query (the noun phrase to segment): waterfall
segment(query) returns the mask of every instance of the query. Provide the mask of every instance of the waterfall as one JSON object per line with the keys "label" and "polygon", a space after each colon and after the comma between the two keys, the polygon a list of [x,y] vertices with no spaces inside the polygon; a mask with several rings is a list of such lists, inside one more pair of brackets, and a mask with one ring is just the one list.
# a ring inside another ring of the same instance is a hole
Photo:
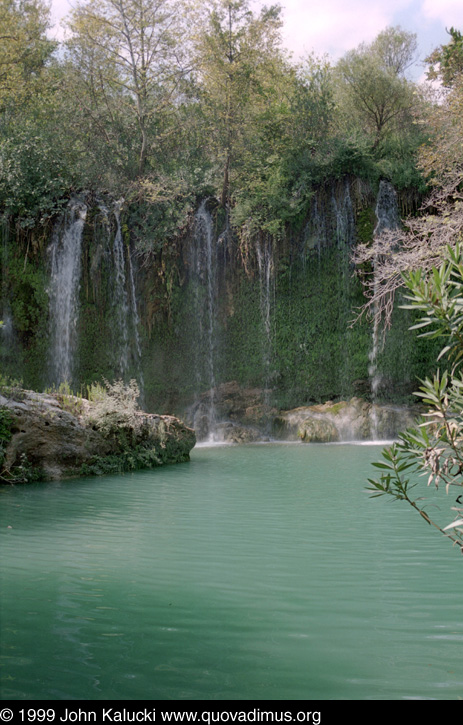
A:
{"label": "waterfall", "polygon": [[[372,340],[369,355],[369,365],[368,369],[370,384],[372,404],[370,417],[371,425],[371,434],[374,440],[378,440],[378,420],[376,407],[378,396],[378,391],[381,384],[381,375],[378,368],[378,355],[381,351],[381,347],[377,305],[375,301],[373,313],[373,321]],[[391,183],[381,179],[375,212],[377,221],[373,234],[374,238],[379,237],[383,231],[397,229],[400,223],[396,193]],[[376,271],[376,259],[373,264],[374,286],[375,297],[377,292]]]}
{"label": "waterfall", "polygon": [[264,387],[264,402],[269,405],[270,372],[272,343],[271,336],[271,307],[273,288],[272,290],[273,269],[274,265],[273,256],[273,243],[271,237],[266,236],[261,245],[261,240],[257,237],[256,244],[256,250],[258,265],[261,319],[262,319],[264,332],[263,355]]}
{"label": "waterfall", "polygon": [[121,200],[115,204],[114,211],[114,215],[116,222],[116,231],[113,243],[114,277],[114,289],[113,302],[117,326],[116,335],[118,342],[118,373],[121,378],[126,378],[129,367],[129,326],[130,312],[126,281],[124,248],[120,217]]}
{"label": "waterfall", "polygon": [[376,207],[375,211],[377,222],[374,232],[374,236],[377,237],[385,230],[391,230],[396,229],[400,226],[400,221],[396,191],[390,182],[385,180],[381,180],[378,194]]}
{"label": "waterfall", "polygon": [[65,382],[72,384],[79,308],[78,302],[81,267],[81,257],[82,237],[87,211],[86,205],[80,199],[73,199],[54,233],[52,242],[48,250],[51,260],[51,274],[49,287],[50,309],[50,366],[52,381],[55,385]]}
{"label": "waterfall", "polygon": [[138,313],[136,297],[136,292],[133,269],[132,260],[129,252],[128,259],[129,281],[131,300],[131,313],[135,347],[135,363],[140,391],[141,402],[143,401],[144,381],[141,365],[141,344],[139,330],[140,319]]}
{"label": "waterfall", "polygon": [[13,351],[14,343],[14,334],[10,304],[8,298],[8,289],[6,272],[8,264],[9,222],[7,216],[2,216],[0,223],[0,232],[2,240],[2,265],[1,302],[1,320],[3,324],[0,326],[1,358],[4,360],[8,358]]}
{"label": "waterfall", "polygon": [[337,246],[345,250],[352,245],[355,239],[355,219],[348,181],[346,178],[342,193],[341,200],[337,199],[333,190],[332,201],[332,206],[334,214],[335,226],[335,234]]}
{"label": "waterfall", "polygon": [[317,254],[319,267],[321,263],[321,254],[322,248],[328,246],[327,237],[328,239],[326,220],[326,216],[323,211],[320,198],[317,194],[312,201],[310,214],[304,230],[304,243],[302,249],[302,259],[304,270],[306,265],[307,257],[308,252],[317,249]]}
{"label": "waterfall", "polygon": [[351,197],[349,180],[345,179],[343,185],[335,192],[334,187],[332,193],[333,233],[337,249],[338,271],[338,306],[339,332],[343,339],[343,352],[338,369],[338,381],[341,397],[345,397],[351,377],[351,321],[351,303],[350,296],[352,280],[351,263],[351,251],[355,241],[356,233],[354,209]]}
{"label": "waterfall", "polygon": [[144,382],[141,367],[141,344],[139,330],[140,321],[137,308],[135,280],[130,250],[126,252],[123,239],[121,219],[121,208],[125,200],[121,199],[113,204],[112,212],[115,220],[115,232],[110,220],[110,212],[106,204],[100,201],[98,205],[101,215],[106,238],[106,249],[112,262],[111,289],[111,302],[114,322],[113,343],[113,352],[115,360],[115,374],[124,380],[131,376],[135,376],[139,384],[141,399],[143,395]]}
{"label": "waterfall", "polygon": [[200,435],[204,435],[210,440],[214,440],[217,421],[215,398],[216,380],[216,332],[218,309],[218,285],[217,254],[212,217],[206,206],[207,200],[203,200],[195,216],[195,228],[192,242],[189,252],[190,257],[189,262],[194,285],[193,307],[195,330],[195,346],[193,360],[196,373],[196,392],[197,396],[202,393],[205,388],[208,392],[203,402],[203,412]]}

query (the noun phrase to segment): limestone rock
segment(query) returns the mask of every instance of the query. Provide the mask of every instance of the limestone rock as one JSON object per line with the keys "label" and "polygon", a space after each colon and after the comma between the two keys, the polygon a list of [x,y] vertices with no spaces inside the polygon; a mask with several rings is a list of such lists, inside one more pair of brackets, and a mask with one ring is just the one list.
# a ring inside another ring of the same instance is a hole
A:
{"label": "limestone rock", "polygon": [[277,410],[269,405],[267,398],[267,391],[261,388],[243,388],[234,380],[220,385],[213,391],[206,391],[199,398],[187,411],[186,418],[194,428],[199,439],[204,439],[209,435],[211,398],[213,401],[217,424],[220,425],[223,421],[230,422],[249,428],[264,430],[268,427],[269,422],[277,414]]}
{"label": "limestone rock", "polygon": [[335,426],[330,420],[315,416],[300,422],[297,433],[298,437],[304,442],[335,442],[339,441],[339,433]]}
{"label": "limestone rock", "polygon": [[132,452],[138,456],[136,467],[146,467],[188,460],[190,451],[195,444],[195,433],[179,420],[171,416],[161,416],[137,412],[134,424],[121,423],[119,430],[109,435],[90,425],[84,413],[91,404],[69,396],[65,406],[56,396],[36,393],[31,391],[17,391],[15,395],[7,398],[0,395],[0,407],[8,411],[12,419],[11,438],[7,443],[4,458],[4,468],[9,472],[25,460],[33,470],[40,471],[44,479],[59,479],[81,475],[86,466],[90,472],[96,461],[115,460],[120,457],[123,469],[123,458]]}
{"label": "limestone rock", "polygon": [[231,422],[219,424],[217,428],[217,434],[219,439],[226,443],[243,444],[250,443],[262,440],[262,432],[255,428],[248,426],[242,426]]}
{"label": "limestone rock", "polygon": [[359,398],[352,398],[351,400],[334,403],[330,401],[324,404],[297,408],[280,413],[274,420],[274,426],[275,434],[288,440],[295,440],[299,439],[305,442],[324,442],[392,439],[402,430],[415,424],[417,416],[416,411],[398,406],[386,405],[374,405]]}

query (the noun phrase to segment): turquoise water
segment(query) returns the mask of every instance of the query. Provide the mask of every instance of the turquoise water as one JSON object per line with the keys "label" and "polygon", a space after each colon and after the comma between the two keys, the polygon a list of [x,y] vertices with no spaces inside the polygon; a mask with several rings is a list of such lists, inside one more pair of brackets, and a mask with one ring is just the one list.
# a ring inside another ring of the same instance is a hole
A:
{"label": "turquoise water", "polygon": [[463,697],[463,558],[442,536],[433,532],[407,505],[369,498],[364,489],[380,450],[376,446],[271,444],[242,447],[195,448],[190,463],[127,475],[0,489],[2,556],[0,605],[1,625],[1,693],[3,699],[39,699],[256,700],[453,698]]}

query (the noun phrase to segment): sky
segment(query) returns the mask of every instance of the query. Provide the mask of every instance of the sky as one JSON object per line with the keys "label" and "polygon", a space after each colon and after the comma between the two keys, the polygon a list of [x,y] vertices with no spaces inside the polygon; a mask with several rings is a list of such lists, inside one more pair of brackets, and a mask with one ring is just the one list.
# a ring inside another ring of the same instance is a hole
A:
{"label": "sky", "polygon": [[[356,47],[362,42],[369,43],[386,27],[400,25],[403,29],[417,34],[418,46],[418,61],[413,72],[414,80],[424,77],[425,67],[424,58],[435,48],[448,42],[449,37],[445,29],[453,26],[463,31],[463,0],[282,0],[284,26],[283,31],[284,46],[298,59],[311,52],[321,55],[327,54],[335,61],[347,51]],[[57,23],[69,10],[72,0],[52,0],[52,18]],[[278,0],[251,0],[251,6],[257,9],[265,4],[270,5]],[[57,37],[62,37],[58,28],[55,32]]]}

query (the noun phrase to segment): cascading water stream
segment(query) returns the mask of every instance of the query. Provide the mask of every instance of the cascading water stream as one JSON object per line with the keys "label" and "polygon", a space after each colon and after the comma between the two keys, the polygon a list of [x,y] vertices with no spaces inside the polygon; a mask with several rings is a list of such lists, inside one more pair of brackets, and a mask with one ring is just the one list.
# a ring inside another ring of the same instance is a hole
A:
{"label": "cascading water stream", "polygon": [[121,200],[115,204],[114,211],[114,215],[116,222],[116,231],[113,243],[114,277],[114,291],[113,302],[117,323],[117,334],[119,351],[118,368],[118,372],[122,378],[126,378],[129,367],[129,325],[130,311],[126,283],[124,248],[120,217]]}
{"label": "cascading water stream", "polygon": [[274,264],[273,255],[273,245],[271,237],[265,237],[263,241],[257,238],[256,243],[256,252],[258,265],[259,277],[260,307],[264,331],[264,337],[262,357],[263,362],[264,382],[264,401],[267,407],[269,407],[270,372],[272,343],[271,334],[272,330],[271,321],[271,308],[273,289],[272,281]]}
{"label": "cascading water stream", "polygon": [[105,204],[100,203],[99,208],[102,214],[107,237],[107,247],[113,261],[112,290],[113,290],[112,301],[113,312],[115,319],[115,336],[114,352],[117,363],[116,372],[123,380],[135,371],[140,390],[140,399],[142,399],[144,383],[141,367],[141,346],[139,330],[140,319],[138,315],[134,274],[130,250],[126,254],[122,231],[121,218],[121,208],[125,200],[121,199],[113,204],[113,211],[116,229],[113,239],[108,209]]}
{"label": "cascading water stream", "polygon": [[[378,419],[376,406],[378,398],[378,391],[381,384],[381,375],[378,368],[378,358],[381,348],[377,303],[375,301],[373,312],[373,320],[372,341],[369,356],[369,364],[368,371],[370,379],[371,398],[372,402],[370,417],[371,427],[371,435],[374,441],[378,439]],[[373,235],[377,239],[383,231],[397,229],[400,223],[396,193],[391,183],[381,179],[375,212],[377,220]],[[374,295],[376,300],[377,285],[376,270],[376,258],[373,263],[374,287]]]}
{"label": "cascading water stream", "polygon": [[203,200],[195,216],[195,229],[190,251],[190,267],[192,271],[194,280],[194,301],[195,324],[197,325],[194,355],[194,361],[196,372],[196,378],[197,396],[205,388],[208,392],[207,398],[204,403],[206,409],[201,432],[210,441],[214,441],[216,437],[217,416],[215,400],[216,386],[216,327],[218,312],[218,291],[217,254],[212,217],[207,208],[207,200]]}
{"label": "cascading water stream", "polygon": [[50,365],[52,381],[55,385],[65,382],[72,384],[76,341],[76,332],[79,310],[78,302],[81,267],[82,236],[88,207],[80,199],[72,199],[59,227],[55,230],[53,240],[48,250],[51,258],[51,274],[49,287],[50,309],[50,332],[51,336],[50,355]]}
{"label": "cascading water stream", "polygon": [[136,297],[136,291],[133,268],[131,256],[129,252],[128,257],[129,282],[131,301],[131,311],[135,348],[135,362],[137,373],[140,390],[141,403],[143,400],[144,380],[141,365],[141,344],[139,330],[140,319],[138,313]]}
{"label": "cascading water stream", "polygon": [[0,222],[0,235],[2,239],[2,272],[1,295],[1,318],[2,324],[0,327],[1,342],[2,346],[1,351],[2,357],[7,357],[13,352],[14,340],[14,333],[12,320],[11,309],[8,297],[8,291],[6,277],[6,271],[8,264],[9,223],[8,218],[3,216]]}
{"label": "cascading water stream", "polygon": [[350,191],[349,181],[346,179],[336,195],[333,188],[331,201],[334,225],[334,234],[336,242],[338,265],[338,316],[343,337],[343,351],[342,360],[339,366],[339,387],[343,398],[346,394],[346,384],[351,378],[351,361],[349,353],[351,348],[350,340],[351,330],[350,322],[351,314],[350,292],[352,275],[350,268],[351,251],[355,243],[356,236],[354,211]]}
{"label": "cascading water stream", "polygon": [[348,181],[346,180],[342,191],[341,200],[337,199],[334,192],[332,198],[332,205],[334,213],[336,239],[338,247],[348,250],[352,245],[355,238],[355,219]]}

